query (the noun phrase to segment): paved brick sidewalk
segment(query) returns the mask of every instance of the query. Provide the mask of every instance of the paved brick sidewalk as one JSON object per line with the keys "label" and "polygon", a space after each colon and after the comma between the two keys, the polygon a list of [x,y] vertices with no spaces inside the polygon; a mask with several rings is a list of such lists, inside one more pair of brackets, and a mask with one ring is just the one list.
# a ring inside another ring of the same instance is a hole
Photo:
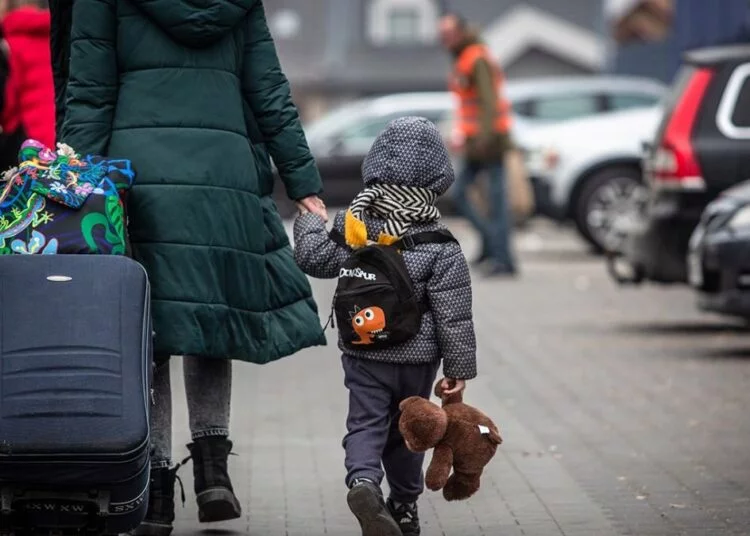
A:
{"label": "paved brick sidewalk", "polygon": [[[629,291],[616,290],[607,279],[600,262],[586,257],[569,237],[543,228],[541,233],[524,235],[523,276],[519,281],[477,281],[475,307],[480,344],[480,378],[470,383],[467,400],[494,416],[506,441],[484,476],[482,491],[470,501],[451,505],[428,491],[421,505],[425,535],[564,535],[569,536],[750,534],[750,421],[744,414],[750,400],[750,362],[735,357],[747,352],[746,335],[732,326],[694,314],[691,295],[683,290],[642,289]],[[333,343],[266,366],[236,365],[232,424],[237,456],[230,461],[245,515],[242,520],[207,528],[252,535],[353,535],[359,533],[345,502],[342,438],[347,403],[338,353]],[[177,534],[200,532],[191,492],[185,509],[178,510]],[[187,423],[181,389],[177,389],[175,445],[188,443]],[[333,284],[315,282],[315,291],[325,315]],[[456,230],[471,254],[471,238],[457,225]],[[188,489],[192,482],[189,465],[182,472]],[[174,369],[176,386],[181,375]]]}

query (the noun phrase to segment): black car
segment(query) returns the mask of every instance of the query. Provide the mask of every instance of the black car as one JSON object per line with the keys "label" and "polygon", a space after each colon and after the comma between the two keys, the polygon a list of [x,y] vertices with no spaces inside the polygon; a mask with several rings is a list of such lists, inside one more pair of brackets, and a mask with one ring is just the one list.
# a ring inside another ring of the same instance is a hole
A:
{"label": "black car", "polygon": [[723,193],[719,198],[708,205],[690,240],[687,267],[689,283],[698,291],[698,304],[701,309],[729,315],[750,318],[750,182],[745,182]]}
{"label": "black car", "polygon": [[648,199],[638,221],[629,229],[619,256],[629,265],[631,273],[623,279],[614,256],[610,260],[611,273],[620,281],[639,282],[645,280],[663,283],[687,283],[686,257],[690,238],[706,206],[724,190],[750,177],[750,45],[733,45],[696,50],[688,53],[668,100],[665,114],[654,143],[648,150],[644,162],[645,180],[648,191]]}

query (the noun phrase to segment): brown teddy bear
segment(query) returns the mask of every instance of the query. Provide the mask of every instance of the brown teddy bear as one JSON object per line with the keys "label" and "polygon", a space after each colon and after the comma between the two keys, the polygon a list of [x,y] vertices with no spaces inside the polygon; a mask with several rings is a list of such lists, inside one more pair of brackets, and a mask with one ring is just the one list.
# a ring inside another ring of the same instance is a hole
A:
{"label": "brown teddy bear", "polygon": [[443,490],[443,496],[448,501],[464,500],[474,495],[480,486],[480,478],[484,468],[493,457],[502,441],[497,427],[490,418],[476,408],[463,403],[461,393],[444,398],[441,379],[435,386],[435,394],[444,401],[442,408],[428,400],[417,396],[406,398],[400,405],[401,413],[399,428],[407,447],[414,452],[424,452],[434,447],[433,456],[426,473],[425,485],[432,491]]}

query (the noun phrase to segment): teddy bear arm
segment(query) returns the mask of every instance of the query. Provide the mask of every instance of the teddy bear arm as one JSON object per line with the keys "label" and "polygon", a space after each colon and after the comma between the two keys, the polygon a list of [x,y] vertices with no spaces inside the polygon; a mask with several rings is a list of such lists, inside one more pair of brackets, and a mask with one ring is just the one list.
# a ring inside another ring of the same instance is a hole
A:
{"label": "teddy bear arm", "polygon": [[466,500],[475,494],[480,489],[480,482],[481,472],[470,474],[468,473],[454,472],[450,477],[443,489],[443,496],[448,501],[455,501]]}
{"label": "teddy bear arm", "polygon": [[451,470],[453,463],[453,450],[447,445],[443,444],[435,447],[431,461],[426,472],[425,483],[429,490],[436,491],[442,489],[446,484],[450,475]]}

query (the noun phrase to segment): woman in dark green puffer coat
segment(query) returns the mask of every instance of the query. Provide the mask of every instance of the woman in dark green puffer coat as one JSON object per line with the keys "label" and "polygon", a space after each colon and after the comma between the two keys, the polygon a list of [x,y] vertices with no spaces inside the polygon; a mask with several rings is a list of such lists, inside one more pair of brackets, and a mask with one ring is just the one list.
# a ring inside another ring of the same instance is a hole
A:
{"label": "woman in dark green puffer coat", "polygon": [[155,407],[152,418],[154,453],[149,514],[137,533],[159,536],[170,534],[174,517],[174,470],[171,465],[171,412],[168,355],[185,355],[185,374],[193,442],[191,446],[200,521],[218,521],[241,515],[227,472],[231,358],[262,364],[325,342],[308,281],[295,265],[289,243],[271,196],[273,185],[271,154],[290,197],[313,211],[325,212],[319,197],[321,183],[269,33],[261,0],[75,0],[71,19],[69,71],[57,62],[57,80],[67,77],[64,119],[59,138],[79,152],[132,158],[138,175],[129,200],[130,233],[134,257],[145,266],[151,279],[156,342]]}

